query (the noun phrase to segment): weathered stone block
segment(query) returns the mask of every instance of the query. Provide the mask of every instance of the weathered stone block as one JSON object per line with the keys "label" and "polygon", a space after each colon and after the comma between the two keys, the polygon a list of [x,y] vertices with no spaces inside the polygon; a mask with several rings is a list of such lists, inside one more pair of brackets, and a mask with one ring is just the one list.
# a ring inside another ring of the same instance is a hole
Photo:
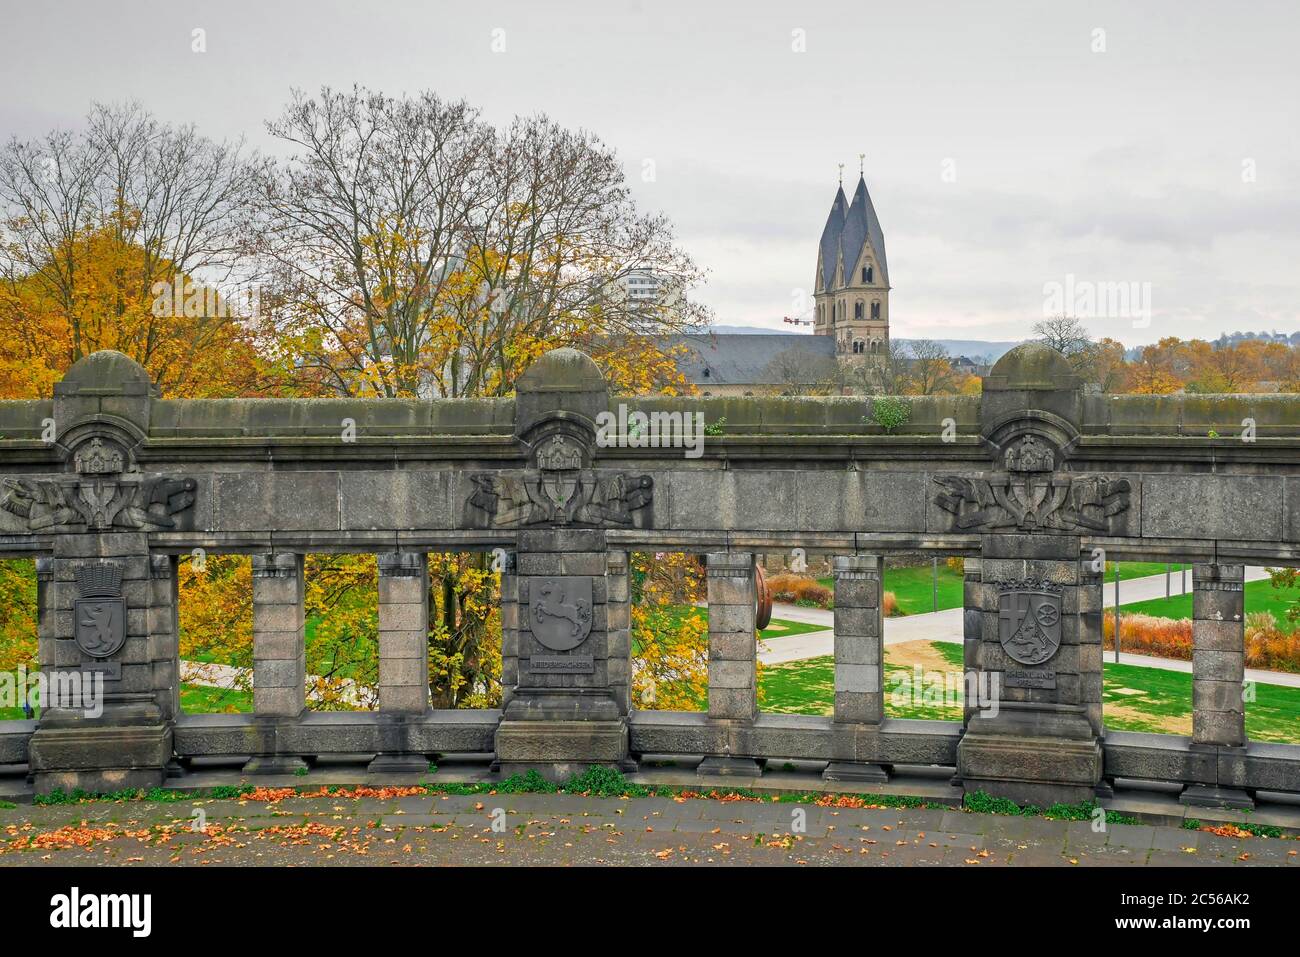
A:
{"label": "weathered stone block", "polygon": [[379,679],[381,687],[387,685],[414,685],[427,686],[429,678],[427,661],[424,657],[414,658],[381,658],[379,664]]}
{"label": "weathered stone block", "polygon": [[1193,619],[1192,632],[1194,649],[1224,652],[1242,652],[1244,647],[1244,621],[1201,619]]}
{"label": "weathered stone block", "polygon": [[1195,680],[1228,681],[1240,686],[1244,672],[1244,653],[1240,651],[1216,651],[1196,647],[1193,651],[1193,671]]}
{"label": "weathered stone block", "polygon": [[756,692],[754,688],[741,689],[719,688],[715,689],[711,687],[708,696],[709,712],[710,717],[751,720],[757,713]]}
{"label": "weathered stone block", "polygon": [[837,628],[834,640],[834,653],[836,661],[848,664],[874,665],[879,666],[882,660],[882,639],[878,637],[841,633]]}
{"label": "weathered stone block", "polygon": [[757,643],[753,633],[737,632],[709,632],[709,653],[711,658],[733,660],[753,660],[756,656]]}
{"label": "weathered stone block", "polygon": [[837,605],[834,611],[834,629],[836,634],[874,636],[882,634],[882,624],[879,608],[841,608]]}
{"label": "weathered stone block", "polygon": [[835,668],[834,691],[872,693],[881,691],[881,667],[876,665],[853,664],[837,662]]}
{"label": "weathered stone block", "polygon": [[1195,711],[1219,711],[1244,712],[1243,689],[1241,681],[1204,679],[1193,680],[1192,695],[1192,703]]}
{"label": "weathered stone block", "polygon": [[708,675],[710,694],[715,689],[726,689],[730,688],[749,689],[755,686],[755,670],[751,662],[710,659],[708,666]]}

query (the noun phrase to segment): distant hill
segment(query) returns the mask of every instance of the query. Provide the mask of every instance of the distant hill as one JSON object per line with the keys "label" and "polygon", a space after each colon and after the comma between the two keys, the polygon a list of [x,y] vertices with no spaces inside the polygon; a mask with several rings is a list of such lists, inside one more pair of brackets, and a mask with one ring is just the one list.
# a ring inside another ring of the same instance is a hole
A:
{"label": "distant hill", "polygon": [[[992,363],[1025,340],[1011,341],[993,341],[977,340],[939,339],[935,341],[944,346],[952,357],[965,356],[972,359],[986,358]],[[720,334],[765,335],[788,335],[795,332],[798,327],[792,327],[789,333],[764,328],[735,325],[715,325],[710,327],[710,331]],[[902,339],[894,339],[894,344],[901,349],[914,340]]]}

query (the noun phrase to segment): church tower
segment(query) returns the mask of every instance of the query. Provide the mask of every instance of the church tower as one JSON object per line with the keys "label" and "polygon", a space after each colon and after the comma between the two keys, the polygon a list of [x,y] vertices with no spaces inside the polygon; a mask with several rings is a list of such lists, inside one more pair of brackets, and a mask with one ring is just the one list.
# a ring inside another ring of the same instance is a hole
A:
{"label": "church tower", "polygon": [[820,241],[814,290],[815,306],[814,333],[836,337],[836,354],[850,359],[883,351],[889,340],[889,284],[882,230],[861,172],[851,203],[846,200],[842,187],[838,189]]}

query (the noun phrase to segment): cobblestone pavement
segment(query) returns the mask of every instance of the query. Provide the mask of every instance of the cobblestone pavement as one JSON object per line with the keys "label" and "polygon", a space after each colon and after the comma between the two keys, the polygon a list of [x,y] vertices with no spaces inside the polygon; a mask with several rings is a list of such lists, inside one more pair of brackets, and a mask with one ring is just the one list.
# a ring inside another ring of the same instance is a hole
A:
{"label": "cobblestone pavement", "polygon": [[1274,865],[1300,867],[1300,840],[1230,836],[1163,826],[1110,824],[1099,834],[1090,823],[968,813],[952,809],[853,809],[766,802],[660,798],[628,799],[529,794],[513,795],[370,797],[289,797],[277,802],[193,798],[169,803],[131,802],[12,808],[0,811],[0,865],[471,865],[947,865],[978,868],[1011,866]]}

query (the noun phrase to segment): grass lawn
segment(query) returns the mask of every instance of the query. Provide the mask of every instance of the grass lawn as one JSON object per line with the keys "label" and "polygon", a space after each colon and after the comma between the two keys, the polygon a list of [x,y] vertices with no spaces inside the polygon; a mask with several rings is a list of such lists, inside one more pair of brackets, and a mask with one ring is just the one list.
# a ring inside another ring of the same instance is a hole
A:
{"label": "grass lawn", "polygon": [[181,685],[181,708],[186,713],[248,713],[253,711],[253,696],[251,692],[235,689],[224,689],[186,683]]}
{"label": "grass lawn", "polygon": [[[894,593],[901,614],[928,613],[935,610],[932,569],[930,565],[910,567],[891,567],[886,563],[884,574],[884,590]],[[940,562],[938,568],[938,611],[961,606],[963,601],[963,575],[948,568],[944,562]],[[833,590],[833,578],[827,577],[817,579],[822,586]]]}
{"label": "grass lawn", "polygon": [[[767,712],[824,715],[833,714],[834,692],[834,660],[832,655],[783,664],[763,666],[759,683],[761,694],[760,709]],[[914,666],[919,663],[927,671],[960,670],[962,662],[962,645],[936,642],[910,642],[903,645],[886,646],[886,692],[896,687],[896,680],[891,680],[891,673],[902,672],[911,680]],[[961,708],[927,708],[908,704],[897,707],[886,694],[885,711],[888,717],[961,720]]]}
{"label": "grass lawn", "polygon": [[[1246,613],[1265,611],[1270,612],[1283,628],[1290,630],[1292,626],[1286,616],[1287,609],[1293,604],[1300,600],[1300,587],[1287,589],[1274,588],[1270,580],[1264,579],[1246,583],[1244,587],[1244,601]],[[1190,589],[1186,595],[1175,595],[1167,599],[1161,598],[1121,605],[1123,611],[1138,612],[1156,617],[1174,619],[1190,619],[1192,615],[1192,596]]]}
{"label": "grass lawn", "polygon": [[[812,632],[829,630],[829,626],[772,618],[768,627],[759,631],[759,637],[764,640]],[[707,608],[695,606],[671,606],[661,613],[676,627],[686,615],[701,618],[707,622]]]}
{"label": "grass lawn", "polygon": [[768,627],[758,633],[763,640],[820,631],[829,631],[828,626],[811,623],[793,621],[782,619],[772,618]]}
{"label": "grass lawn", "polygon": [[[900,612],[908,615],[926,613],[935,610],[932,566],[891,567],[886,563],[884,578],[884,589],[895,594]],[[963,600],[963,576],[947,567],[943,561],[938,566],[938,596],[937,610],[945,610],[962,606]],[[1165,563],[1143,562],[1126,562],[1119,565],[1121,581],[1165,573]],[[820,578],[819,583],[828,588],[833,588],[832,578]],[[1106,572],[1106,581],[1114,581],[1113,567]],[[1186,566],[1174,564],[1171,569],[1175,572]]]}
{"label": "grass lawn", "polygon": [[[181,687],[181,706],[184,711],[191,713],[251,712],[253,708],[252,693],[243,691],[221,689],[185,683]],[[26,717],[20,707],[0,708],[0,720],[21,720]],[[36,708],[34,717],[39,717],[40,709]]]}
{"label": "grass lawn", "polygon": [[[1106,726],[1118,730],[1190,735],[1192,674],[1161,669],[1106,663],[1104,667],[1103,706]],[[833,657],[824,657],[764,667],[760,680],[762,710],[769,712],[826,715],[833,713]],[[899,682],[890,674],[900,669],[910,672],[916,663],[926,670],[961,670],[961,646],[953,643],[910,642],[886,648],[885,712],[888,717],[961,720],[961,708],[906,704],[899,707],[890,699]],[[1300,744],[1300,688],[1258,684],[1255,701],[1246,704],[1246,727],[1251,740]]]}

